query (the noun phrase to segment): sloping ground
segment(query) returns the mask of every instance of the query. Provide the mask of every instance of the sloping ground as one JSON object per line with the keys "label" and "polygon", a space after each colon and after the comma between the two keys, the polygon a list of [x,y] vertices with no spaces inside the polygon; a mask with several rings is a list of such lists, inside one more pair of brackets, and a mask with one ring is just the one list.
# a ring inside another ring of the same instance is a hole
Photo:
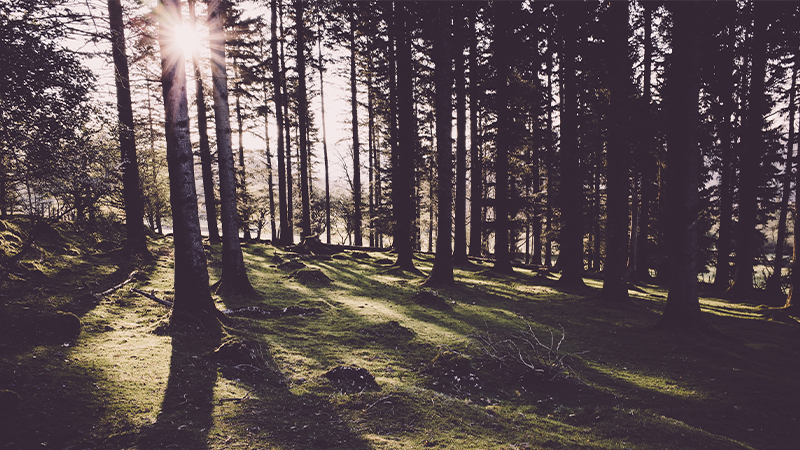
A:
{"label": "sloping ground", "polygon": [[[169,238],[150,242],[156,260],[137,266],[115,251],[116,234],[85,234],[61,223],[49,243],[37,246],[0,286],[0,393],[20,404],[1,407],[0,448],[158,448],[393,449],[397,448],[488,449],[560,448],[569,449],[779,449],[792,448],[799,438],[796,375],[800,370],[800,327],[793,318],[783,322],[764,320],[755,307],[704,298],[708,320],[728,338],[667,334],[649,330],[661,310],[666,292],[655,286],[644,286],[627,306],[607,306],[593,299],[601,284],[587,278],[587,290],[566,293],[553,286],[553,278],[518,269],[512,277],[494,275],[479,264],[456,271],[457,286],[430,291],[422,289],[420,277],[391,269],[382,259],[393,257],[379,252],[342,252],[329,259],[304,256],[260,244],[245,245],[245,257],[257,298],[217,298],[220,310],[255,306],[271,311],[296,306],[318,312],[306,315],[243,315],[228,318],[223,338],[206,337],[195,330],[160,333],[168,309],[128,290],[132,286],[162,298],[171,296],[172,256]],[[44,329],[42,319],[56,311],[73,312],[84,324],[80,336],[67,342]],[[378,387],[343,389],[322,375],[337,367],[364,368],[374,377]],[[308,282],[277,266],[295,259],[318,278]],[[142,273],[130,284],[100,298],[92,296],[124,281],[135,268]],[[537,371],[515,362],[508,341]],[[220,260],[220,247],[207,247],[210,261]],[[415,261],[422,272],[430,271],[430,259]],[[234,357],[214,352],[220,347],[237,349]]]}

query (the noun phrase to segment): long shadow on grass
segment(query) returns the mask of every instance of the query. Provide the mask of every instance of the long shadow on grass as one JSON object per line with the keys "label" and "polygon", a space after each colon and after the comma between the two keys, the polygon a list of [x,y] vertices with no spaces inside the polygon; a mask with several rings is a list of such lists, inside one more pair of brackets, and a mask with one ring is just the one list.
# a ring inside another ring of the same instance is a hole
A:
{"label": "long shadow on grass", "polygon": [[199,449],[208,448],[208,434],[213,424],[214,407],[213,402],[214,390],[217,380],[217,365],[207,357],[220,343],[220,335],[216,333],[201,334],[199,330],[171,330],[172,342],[172,352],[170,362],[170,372],[165,393],[160,412],[155,423],[143,430],[138,442],[139,448],[165,448],[169,447]]}

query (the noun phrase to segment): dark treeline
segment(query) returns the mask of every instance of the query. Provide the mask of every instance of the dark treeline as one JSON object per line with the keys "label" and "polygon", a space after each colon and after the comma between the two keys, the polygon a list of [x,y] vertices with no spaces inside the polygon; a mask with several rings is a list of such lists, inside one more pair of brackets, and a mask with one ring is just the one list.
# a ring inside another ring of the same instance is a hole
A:
{"label": "dark treeline", "polygon": [[[748,301],[763,290],[771,306],[791,305],[784,295],[795,197],[796,102],[800,9],[796,2],[477,2],[430,2],[265,0],[246,10],[238,2],[212,1],[196,5],[212,57],[193,57],[196,98],[168,98],[164,83],[186,74],[169,68],[168,30],[195,13],[174,0],[150,14],[127,10],[128,55],[133,108],[132,126],[120,110],[118,119],[79,120],[70,110],[90,106],[91,76],[80,67],[77,56],[53,44],[80,17],[51,16],[33,1],[2,6],[4,77],[2,125],[0,129],[0,213],[65,214],[82,222],[111,207],[125,212],[129,223],[140,223],[139,213],[155,229],[171,215],[177,243],[179,229],[175,191],[170,214],[162,154],[171,155],[173,133],[162,109],[184,102],[190,111],[185,118],[198,136],[202,196],[212,240],[219,239],[216,216],[221,212],[226,286],[249,286],[236,239],[223,239],[241,229],[246,240],[267,230],[273,243],[284,245],[324,233],[324,241],[394,248],[400,268],[414,272],[413,251],[437,252],[428,284],[452,283],[454,265],[470,264],[467,256],[493,258],[495,271],[510,272],[519,262],[562,272],[559,284],[582,287],[585,274],[603,274],[603,300],[625,302],[630,283],[657,282],[671,287],[662,326],[704,329],[698,302],[698,273],[721,295]],[[347,80],[350,155],[342,158],[347,186],[332,191],[326,125],[324,88],[331,74]],[[124,149],[122,167],[88,158],[109,153],[78,149],[120,146],[98,136],[102,121],[119,129],[115,136],[128,137],[133,126],[137,150]],[[140,177],[118,176],[137,153]],[[138,182],[143,205],[137,214],[130,187]],[[262,148],[245,150],[246,134],[260,137]],[[74,168],[76,157],[91,175],[89,183]],[[24,82],[25,73],[40,73],[33,84]],[[318,96],[322,110],[310,107]],[[59,142],[45,137],[67,135]]]}

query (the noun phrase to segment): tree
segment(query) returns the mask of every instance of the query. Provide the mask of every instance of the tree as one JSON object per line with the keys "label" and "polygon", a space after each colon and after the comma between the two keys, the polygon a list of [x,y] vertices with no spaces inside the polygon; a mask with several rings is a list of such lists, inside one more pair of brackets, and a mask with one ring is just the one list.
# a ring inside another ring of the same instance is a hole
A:
{"label": "tree", "polygon": [[[203,84],[197,51],[195,50],[192,55],[195,80],[195,100],[197,108],[197,123],[199,139],[199,154],[200,154],[207,227],[210,241],[215,244],[221,241],[217,222],[217,213],[212,164],[212,160],[207,129],[208,123]],[[195,0],[188,0],[188,7],[192,28],[196,27]]]}
{"label": "tree", "polygon": [[562,83],[563,89],[561,97],[562,109],[560,129],[561,143],[560,188],[560,204],[562,223],[559,239],[560,251],[557,263],[561,271],[559,284],[569,286],[584,286],[582,275],[584,269],[583,262],[582,179],[580,174],[580,157],[577,136],[577,120],[576,40],[583,4],[563,3],[560,25],[562,29],[560,37],[563,43],[561,60],[562,68]]}
{"label": "tree", "polygon": [[767,59],[767,40],[765,35],[768,23],[766,19],[766,4],[753,1],[752,60],[752,74],[750,78],[750,89],[748,94],[747,109],[743,139],[745,145],[740,155],[739,188],[739,219],[736,240],[735,273],[733,282],[726,293],[728,296],[739,297],[750,295],[753,290],[753,272],[756,253],[756,242],[755,238],[758,201],[758,171],[761,166],[760,155],[764,148],[763,130],[765,109],[765,83]]}
{"label": "tree", "polygon": [[482,163],[483,157],[481,149],[478,120],[480,104],[480,78],[478,62],[478,28],[477,13],[478,7],[471,3],[468,5],[470,15],[469,20],[471,29],[469,33],[469,72],[470,82],[469,87],[470,107],[470,232],[469,255],[475,257],[482,257],[483,213],[483,170]]}
{"label": "tree", "polygon": [[627,165],[629,154],[625,138],[626,122],[626,105],[628,94],[630,63],[628,59],[628,1],[618,1],[610,4],[609,13],[608,62],[608,80],[610,91],[607,160],[607,212],[606,235],[606,256],[603,271],[603,298],[612,301],[628,301],[627,277],[628,201],[629,169]]}
{"label": "tree", "polygon": [[354,228],[355,233],[354,242],[356,246],[362,246],[362,200],[360,152],[358,122],[357,81],[356,72],[356,30],[357,26],[356,17],[356,2],[351,3],[349,29],[350,65],[351,115],[352,137],[353,173],[352,181],[353,183],[353,202],[355,206],[354,217]]}
{"label": "tree", "polygon": [[301,202],[302,213],[301,218],[301,226],[303,237],[311,236],[311,221],[309,187],[308,150],[308,104],[306,88],[306,59],[305,55],[306,39],[306,29],[303,16],[305,5],[303,0],[294,1],[295,15],[296,38],[298,82],[297,94],[298,111],[300,168]]}
{"label": "tree", "polygon": [[117,106],[120,124],[119,129],[119,136],[121,155],[121,165],[127,234],[126,249],[134,255],[148,255],[143,222],[143,207],[139,177],[139,168],[136,150],[128,64],[125,46],[124,27],[120,0],[108,0],[109,19],[111,31],[112,55],[115,72],[115,81],[117,97]]}
{"label": "tree", "polygon": [[467,242],[466,231],[467,227],[466,214],[466,179],[467,175],[466,160],[466,81],[464,47],[467,30],[465,29],[466,19],[465,14],[466,8],[463,4],[454,7],[455,11],[454,19],[455,31],[453,55],[455,59],[455,65],[456,123],[456,168],[453,249],[453,262],[457,265],[463,265],[468,263],[467,254]]}
{"label": "tree", "polygon": [[165,131],[167,139],[167,160],[170,176],[170,197],[173,219],[175,256],[174,297],[171,322],[199,322],[213,329],[219,328],[218,313],[210,292],[206,259],[202,243],[196,197],[192,152],[190,139],[184,56],[176,44],[178,39],[176,32],[181,21],[180,0],[162,0],[159,12],[159,41],[161,50],[162,86],[165,109]]}
{"label": "tree", "polygon": [[513,45],[512,35],[513,29],[511,22],[517,4],[510,2],[497,2],[495,6],[495,33],[493,54],[497,85],[496,90],[497,126],[495,168],[495,196],[494,200],[495,220],[495,240],[494,249],[495,257],[494,270],[503,273],[511,273],[512,267],[509,252],[509,157],[513,140],[511,136],[513,121],[511,109],[511,91],[512,61],[510,55]]}
{"label": "tree", "polygon": [[277,144],[279,206],[279,238],[275,244],[279,245],[287,245],[293,241],[291,228],[288,215],[286,180],[284,129],[284,102],[282,82],[282,73],[279,62],[277,25],[278,21],[277,0],[271,0],[270,4],[271,12],[271,21],[270,25],[271,35],[270,45],[272,65],[273,89],[273,99],[275,106],[277,129]]}
{"label": "tree", "polygon": [[437,152],[436,156],[438,172],[437,183],[438,218],[437,228],[436,251],[433,268],[425,284],[431,285],[453,284],[453,258],[451,242],[452,227],[452,141],[451,137],[452,127],[452,57],[451,51],[452,27],[451,23],[452,7],[449,3],[440,3],[436,11],[435,20],[432,21],[435,28],[434,52],[436,103],[436,132]]}
{"label": "tree", "polygon": [[416,126],[413,108],[413,65],[411,47],[411,20],[407,4],[400,2],[395,4],[396,11],[394,17],[395,37],[397,41],[397,90],[398,138],[397,153],[393,155],[392,170],[392,187],[393,215],[395,223],[394,236],[394,246],[398,258],[395,265],[404,270],[415,271],[412,258],[413,254],[412,229],[415,215],[414,198],[414,167]]}
{"label": "tree", "polygon": [[239,237],[239,225],[236,196],[236,178],[231,143],[231,134],[227,82],[227,72],[225,62],[225,35],[222,16],[224,13],[222,0],[211,0],[208,11],[208,19],[210,39],[213,92],[220,185],[221,213],[223,230],[222,279],[218,288],[220,292],[232,294],[247,294],[253,291],[246,273]]}
{"label": "tree", "polygon": [[667,96],[669,118],[667,168],[670,220],[666,228],[668,237],[670,273],[667,305],[656,327],[665,329],[701,331],[707,328],[700,311],[697,276],[698,236],[696,223],[698,215],[700,156],[698,142],[699,108],[698,104],[700,87],[699,64],[700,55],[697,48],[698,10],[695,2],[675,2],[670,5],[673,15],[672,41],[673,47],[670,71],[667,79],[668,87]]}

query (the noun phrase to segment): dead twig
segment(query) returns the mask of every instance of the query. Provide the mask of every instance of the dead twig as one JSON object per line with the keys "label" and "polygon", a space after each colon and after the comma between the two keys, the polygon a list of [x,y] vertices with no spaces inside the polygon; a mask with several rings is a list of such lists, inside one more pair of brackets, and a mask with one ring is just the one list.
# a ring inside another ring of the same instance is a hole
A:
{"label": "dead twig", "polygon": [[137,270],[133,270],[129,275],[126,280],[102,292],[91,294],[96,298],[100,298],[107,295],[112,293],[120,289],[127,284],[133,282],[134,278],[139,272]]}
{"label": "dead twig", "polygon": [[173,307],[173,302],[161,299],[154,295],[135,288],[131,288],[131,292],[137,293],[150,299],[158,303],[168,307]]}

